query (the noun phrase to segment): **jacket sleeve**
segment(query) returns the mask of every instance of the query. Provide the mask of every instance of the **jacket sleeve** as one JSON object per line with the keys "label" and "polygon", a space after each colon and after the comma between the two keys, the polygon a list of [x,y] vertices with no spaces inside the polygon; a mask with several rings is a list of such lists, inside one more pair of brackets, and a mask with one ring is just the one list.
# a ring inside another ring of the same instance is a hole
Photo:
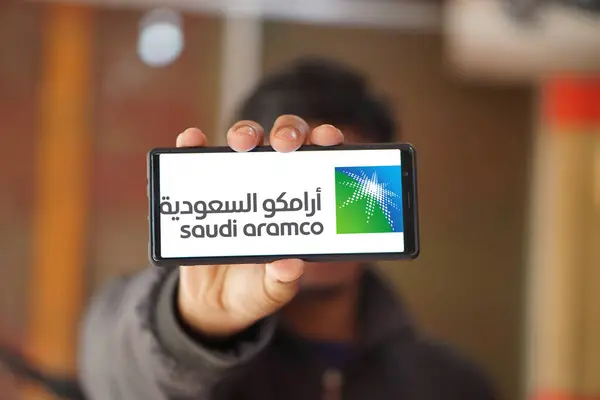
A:
{"label": "jacket sleeve", "polygon": [[234,369],[251,360],[268,345],[275,329],[275,321],[271,319],[261,321],[226,344],[209,345],[191,333],[180,321],[175,304],[178,282],[178,270],[153,267],[132,276],[120,279],[110,284],[92,300],[83,322],[79,356],[79,374],[84,392],[90,400],[125,400],[210,399],[211,388]]}

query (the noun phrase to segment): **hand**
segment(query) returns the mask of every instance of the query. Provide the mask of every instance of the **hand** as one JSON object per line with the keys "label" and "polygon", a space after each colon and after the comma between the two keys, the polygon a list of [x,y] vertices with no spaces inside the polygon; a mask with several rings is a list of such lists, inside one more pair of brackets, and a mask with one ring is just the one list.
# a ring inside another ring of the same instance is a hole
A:
{"label": "hand", "polygon": [[[178,299],[180,314],[188,325],[204,335],[216,337],[225,337],[233,335],[252,325],[257,321],[277,311],[294,297],[298,290],[298,281],[304,270],[304,261],[295,259],[276,261],[270,264],[219,265],[201,266],[181,266]],[[297,150],[303,144],[311,144],[325,146],[337,145],[343,143],[343,135],[340,130],[330,125],[322,125],[311,131],[307,123],[297,116],[285,115],[277,119],[270,134],[270,145],[279,152],[289,152]],[[245,152],[263,144],[265,132],[260,125],[252,121],[239,121],[227,133],[228,144],[234,151]],[[198,147],[205,146],[207,141],[206,136],[198,129],[190,128],[177,137],[177,147]]]}

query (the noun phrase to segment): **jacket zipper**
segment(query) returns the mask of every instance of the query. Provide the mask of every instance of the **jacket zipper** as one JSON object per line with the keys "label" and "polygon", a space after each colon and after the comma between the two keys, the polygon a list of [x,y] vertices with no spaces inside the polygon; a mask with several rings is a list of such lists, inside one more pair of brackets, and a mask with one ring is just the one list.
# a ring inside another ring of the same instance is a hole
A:
{"label": "jacket zipper", "polygon": [[325,370],[322,376],[322,400],[343,400],[342,392],[343,390],[343,374],[339,369],[331,368]]}

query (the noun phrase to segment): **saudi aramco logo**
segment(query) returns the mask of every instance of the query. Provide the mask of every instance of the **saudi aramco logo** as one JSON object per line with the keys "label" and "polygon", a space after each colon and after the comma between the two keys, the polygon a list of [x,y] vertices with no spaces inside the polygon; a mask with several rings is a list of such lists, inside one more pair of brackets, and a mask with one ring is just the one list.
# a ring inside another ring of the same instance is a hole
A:
{"label": "saudi aramco logo", "polygon": [[342,167],[335,167],[336,226],[336,234],[353,234],[403,232],[401,165],[392,166]]}

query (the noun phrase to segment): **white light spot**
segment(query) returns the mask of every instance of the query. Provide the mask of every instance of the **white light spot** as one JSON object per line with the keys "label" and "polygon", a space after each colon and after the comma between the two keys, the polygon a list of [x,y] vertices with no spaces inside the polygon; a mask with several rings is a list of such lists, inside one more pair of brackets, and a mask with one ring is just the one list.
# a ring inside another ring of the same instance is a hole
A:
{"label": "white light spot", "polygon": [[184,44],[184,38],[179,15],[173,11],[166,9],[158,9],[152,11],[145,15],[141,22],[140,31],[138,42],[138,54],[141,60],[146,64],[152,67],[163,67],[172,63],[179,57],[183,50]]}

